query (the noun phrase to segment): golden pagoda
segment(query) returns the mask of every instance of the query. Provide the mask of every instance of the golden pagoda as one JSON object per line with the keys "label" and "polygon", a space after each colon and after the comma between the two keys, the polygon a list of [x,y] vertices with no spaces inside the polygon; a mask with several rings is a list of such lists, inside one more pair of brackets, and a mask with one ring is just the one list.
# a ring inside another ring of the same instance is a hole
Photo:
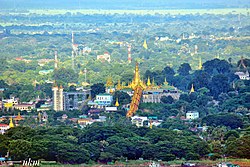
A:
{"label": "golden pagoda", "polygon": [[116,98],[116,101],[115,106],[118,107],[119,105],[118,98]]}
{"label": "golden pagoda", "polygon": [[147,87],[144,83],[140,78],[139,72],[139,68],[138,61],[136,64],[134,78],[132,82],[128,87],[133,89],[134,91],[134,92],[131,103],[130,104],[130,108],[127,113],[127,117],[132,117],[134,113],[138,110],[139,102],[140,104],[140,99],[142,95],[142,91],[146,89]]}
{"label": "golden pagoda", "polygon": [[133,81],[130,83],[129,87],[133,89],[134,91],[136,87],[139,86],[143,88],[144,90],[146,87],[146,86],[140,78],[139,70],[139,66],[137,61],[136,63],[135,72]]}
{"label": "golden pagoda", "polygon": [[122,88],[122,86],[119,79],[118,82],[116,89],[119,90],[123,89]]}
{"label": "golden pagoda", "polygon": [[107,79],[106,83],[106,87],[110,87],[113,86],[112,76],[111,78],[110,75]]}
{"label": "golden pagoda", "polygon": [[166,79],[166,76],[164,80],[164,85],[168,85],[168,83]]}
{"label": "golden pagoda", "polygon": [[145,39],[144,41],[143,46],[145,49],[148,49],[147,43]]}
{"label": "golden pagoda", "polygon": [[152,86],[155,86],[155,81],[153,77]]}
{"label": "golden pagoda", "polygon": [[199,61],[198,69],[201,70],[202,70],[203,66],[202,68],[202,61],[200,56]]}
{"label": "golden pagoda", "polygon": [[191,93],[195,92],[193,83],[190,91],[190,93]]}
{"label": "golden pagoda", "polygon": [[151,126],[149,126],[151,130],[153,125],[152,124],[152,120],[151,120],[149,121],[150,125]]}
{"label": "golden pagoda", "polygon": [[41,122],[41,118],[42,118],[40,111],[38,114],[37,120],[38,118],[38,122]]}
{"label": "golden pagoda", "polygon": [[10,117],[10,121],[9,126],[11,128],[15,127],[14,126],[13,122],[12,117]]}
{"label": "golden pagoda", "polygon": [[151,86],[151,82],[149,76],[147,80],[147,85],[148,87]]}
{"label": "golden pagoda", "polygon": [[24,119],[20,114],[20,112],[18,112],[18,116],[15,118],[13,119],[16,121],[24,120]]}

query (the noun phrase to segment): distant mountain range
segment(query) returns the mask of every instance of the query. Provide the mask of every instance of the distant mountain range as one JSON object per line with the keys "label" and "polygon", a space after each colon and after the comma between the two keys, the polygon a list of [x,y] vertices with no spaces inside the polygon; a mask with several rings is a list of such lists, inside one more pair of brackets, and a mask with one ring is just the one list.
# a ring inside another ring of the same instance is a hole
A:
{"label": "distant mountain range", "polygon": [[186,8],[187,9],[222,8],[242,8],[242,7],[246,8],[250,6],[250,0],[0,0],[0,10],[3,9],[182,9]]}

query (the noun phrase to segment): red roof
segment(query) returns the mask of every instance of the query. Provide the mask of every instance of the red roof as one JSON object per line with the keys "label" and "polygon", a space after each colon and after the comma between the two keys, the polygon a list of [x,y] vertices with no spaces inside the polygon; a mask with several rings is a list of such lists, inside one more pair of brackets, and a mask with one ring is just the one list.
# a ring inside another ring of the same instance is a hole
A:
{"label": "red roof", "polygon": [[10,125],[7,124],[0,124],[0,127],[6,127]]}

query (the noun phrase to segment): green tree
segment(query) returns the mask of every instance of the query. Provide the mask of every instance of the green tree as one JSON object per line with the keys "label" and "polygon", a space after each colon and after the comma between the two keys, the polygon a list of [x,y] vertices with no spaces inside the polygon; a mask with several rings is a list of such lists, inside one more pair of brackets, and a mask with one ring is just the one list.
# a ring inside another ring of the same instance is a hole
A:
{"label": "green tree", "polygon": [[95,96],[101,93],[104,93],[105,91],[105,87],[103,83],[95,83],[97,84],[93,84],[91,87],[91,94],[92,98],[95,98]]}
{"label": "green tree", "polygon": [[179,75],[186,76],[190,74],[188,73],[192,70],[190,65],[188,63],[185,63],[181,64],[178,70],[177,70],[179,74]]}

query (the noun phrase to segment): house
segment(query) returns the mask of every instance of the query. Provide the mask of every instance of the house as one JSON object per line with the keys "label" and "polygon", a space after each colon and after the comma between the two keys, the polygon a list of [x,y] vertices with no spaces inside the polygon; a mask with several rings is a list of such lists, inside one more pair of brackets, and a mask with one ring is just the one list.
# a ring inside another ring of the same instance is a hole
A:
{"label": "house", "polygon": [[108,112],[113,112],[117,111],[117,107],[105,107],[105,111]]}
{"label": "house", "polygon": [[[93,101],[95,102],[91,105],[95,104],[93,105],[96,105],[97,108],[102,108],[108,106],[110,106],[111,105],[113,100],[113,96],[112,95],[107,93],[102,93],[104,94],[100,94],[96,95],[96,100]],[[89,102],[88,104],[90,104]]]}
{"label": "house", "polygon": [[101,111],[100,109],[91,109],[88,111],[88,115],[99,115]]}
{"label": "house", "polygon": [[69,117],[65,114],[62,115],[62,120],[65,120]]}
{"label": "house", "polygon": [[82,119],[78,119],[78,124],[82,127],[86,127],[88,125],[92,124],[93,122],[92,118],[80,118]]}
{"label": "house", "polygon": [[9,99],[5,99],[1,101],[4,103],[4,107],[7,108],[9,108],[17,104],[18,104],[19,98],[12,97]]}
{"label": "house", "polygon": [[110,63],[111,59],[110,58],[110,54],[107,52],[106,52],[102,55],[97,55],[97,60],[102,60],[100,61],[104,62],[106,61]]}
{"label": "house", "polygon": [[20,103],[22,104],[17,104],[14,106],[14,110],[15,109],[22,111],[30,111],[35,108],[35,104],[33,102],[32,104],[26,103]]}
{"label": "house", "polygon": [[178,100],[180,96],[180,93],[178,89],[171,85],[169,85],[165,80],[164,85],[161,86],[161,88],[151,89],[150,89],[143,91],[142,100],[143,103],[161,103],[161,98],[164,96],[171,96],[174,100]]}
{"label": "house", "polygon": [[6,118],[4,117],[0,117],[0,122],[6,121]]}
{"label": "house", "polygon": [[199,117],[199,112],[195,111],[188,111],[186,114],[186,119],[191,120],[200,118]]}
{"label": "house", "polygon": [[0,124],[0,134],[4,134],[8,129],[10,129],[9,125],[7,124]]}
{"label": "house", "polygon": [[41,75],[46,75],[53,72],[55,70],[51,69],[49,70],[40,70],[39,73]]}
{"label": "house", "polygon": [[45,112],[43,112],[42,116],[42,120],[43,122],[47,122],[48,120],[48,114]]}
{"label": "house", "polygon": [[249,72],[247,70],[244,74],[244,72],[236,72],[235,75],[238,75],[241,80],[250,80]]}
{"label": "house", "polygon": [[148,118],[146,117],[138,116],[135,116],[131,117],[132,121],[131,119],[132,124],[134,124],[138,127],[143,127],[145,121],[148,121]]}

